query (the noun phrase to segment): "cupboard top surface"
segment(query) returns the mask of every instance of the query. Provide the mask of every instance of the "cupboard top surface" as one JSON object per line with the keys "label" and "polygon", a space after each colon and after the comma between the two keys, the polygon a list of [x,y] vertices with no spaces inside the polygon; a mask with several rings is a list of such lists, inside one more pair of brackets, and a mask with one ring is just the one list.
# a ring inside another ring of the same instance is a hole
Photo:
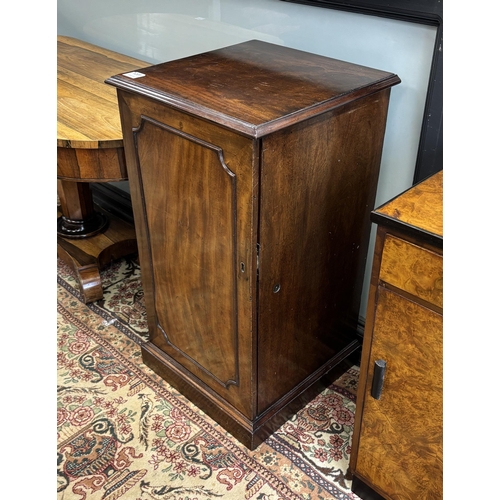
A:
{"label": "cupboard top surface", "polygon": [[254,137],[259,137],[326,111],[356,99],[399,83],[400,79],[394,74],[257,40],[247,42],[177,60],[137,69],[143,76],[135,77],[122,73],[109,78],[105,82],[119,88],[150,97],[166,104]]}
{"label": "cupboard top surface", "polygon": [[419,233],[420,237],[425,237],[433,243],[442,247],[443,233],[443,170],[417,184],[372,212],[372,220],[376,223],[392,226],[407,232]]}

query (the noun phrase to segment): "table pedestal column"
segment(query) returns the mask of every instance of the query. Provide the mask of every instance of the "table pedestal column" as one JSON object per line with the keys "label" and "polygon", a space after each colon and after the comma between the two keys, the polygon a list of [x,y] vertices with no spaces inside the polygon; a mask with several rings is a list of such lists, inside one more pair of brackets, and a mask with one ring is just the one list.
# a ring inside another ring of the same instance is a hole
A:
{"label": "table pedestal column", "polygon": [[137,245],[134,226],[126,222],[120,218],[102,209],[97,211],[94,206],[90,183],[86,182],[67,181],[58,179],[58,192],[60,205],[58,209],[57,228],[58,256],[75,270],[81,291],[86,303],[102,299],[104,294],[101,278],[101,269],[114,260],[137,253]]}
{"label": "table pedestal column", "polygon": [[62,215],[58,218],[57,227],[57,232],[60,236],[71,239],[86,238],[102,232],[107,228],[109,221],[105,215],[95,210],[94,207],[90,184],[86,182],[81,182],[58,180],[58,193],[61,206]]}

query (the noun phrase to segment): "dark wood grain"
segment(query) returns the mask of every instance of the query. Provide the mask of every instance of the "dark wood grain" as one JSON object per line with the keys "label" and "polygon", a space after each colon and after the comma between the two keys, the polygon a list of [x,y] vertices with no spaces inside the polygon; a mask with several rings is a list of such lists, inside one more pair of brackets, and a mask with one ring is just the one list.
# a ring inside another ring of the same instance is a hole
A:
{"label": "dark wood grain", "polygon": [[399,78],[393,74],[264,42],[255,40],[171,62],[140,69],[145,77],[133,79],[122,74],[111,77],[108,82],[119,88],[135,90],[166,104],[190,112],[253,137],[259,137],[324,112],[335,107],[399,83]]}
{"label": "dark wood grain", "polygon": [[400,80],[394,75],[266,43],[254,41],[192,57],[139,70],[147,76],[135,80],[119,74],[106,81],[117,87],[134,216],[136,222],[150,338],[143,348],[145,362],[253,449],[309,397],[314,397],[320,379],[359,348],[356,331],[370,219],[376,189],[391,85]]}
{"label": "dark wood grain", "polygon": [[125,141],[134,167],[129,173],[134,214],[142,256],[141,263],[151,341],[233,405],[249,418],[254,417],[252,382],[252,338],[255,289],[255,261],[253,254],[257,239],[254,217],[257,206],[253,195],[257,172],[251,167],[255,162],[254,141],[166,107],[159,107],[147,99],[123,95],[122,108],[125,134],[130,132],[130,141]]}
{"label": "dark wood grain", "polygon": [[259,411],[263,411],[312,372],[332,358],[345,346],[345,332],[353,332],[357,324],[370,225],[368,206],[373,207],[389,96],[388,91],[383,91],[306,122],[263,138],[260,243],[261,278],[259,284],[259,381]]}
{"label": "dark wood grain", "polygon": [[123,180],[127,180],[127,173],[123,149],[123,146],[115,148],[102,148],[90,149],[68,148],[58,147],[57,153],[58,179],[87,182],[105,182]]}

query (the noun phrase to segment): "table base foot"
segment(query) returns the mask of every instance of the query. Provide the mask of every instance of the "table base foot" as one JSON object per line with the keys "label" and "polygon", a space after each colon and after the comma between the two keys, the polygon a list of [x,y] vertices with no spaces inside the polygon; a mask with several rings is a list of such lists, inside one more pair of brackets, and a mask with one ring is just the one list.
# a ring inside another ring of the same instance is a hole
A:
{"label": "table base foot", "polygon": [[63,215],[57,219],[57,234],[65,238],[75,239],[88,238],[105,231],[109,224],[108,218],[103,214],[99,212],[93,212],[91,216],[85,219],[78,219],[74,220],[68,218]]}
{"label": "table base foot", "polygon": [[79,279],[80,290],[83,294],[85,303],[93,302],[103,298],[103,290],[99,267],[96,265],[90,265],[88,266],[82,267],[77,270],[78,279]]}
{"label": "table base foot", "polygon": [[101,272],[104,267],[113,261],[126,256],[137,254],[137,244],[134,226],[107,212],[105,216],[108,221],[109,225],[106,231],[97,233],[97,235],[79,239],[60,235],[58,231],[57,244],[57,255],[75,270],[84,302],[88,303],[103,299],[104,293],[101,277]]}

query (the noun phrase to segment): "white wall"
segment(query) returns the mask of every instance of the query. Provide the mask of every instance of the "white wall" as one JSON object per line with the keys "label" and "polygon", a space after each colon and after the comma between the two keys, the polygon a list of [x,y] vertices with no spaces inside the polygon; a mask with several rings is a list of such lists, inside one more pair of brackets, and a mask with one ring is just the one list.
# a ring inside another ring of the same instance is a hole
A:
{"label": "white wall", "polygon": [[[259,39],[395,73],[401,78],[402,83],[392,89],[376,204],[378,206],[411,186],[415,165],[436,32],[435,27],[383,18],[273,0],[58,0],[57,34],[71,36],[153,63],[163,62],[253,39]],[[362,317],[366,308],[375,232],[372,231],[362,303]]]}

